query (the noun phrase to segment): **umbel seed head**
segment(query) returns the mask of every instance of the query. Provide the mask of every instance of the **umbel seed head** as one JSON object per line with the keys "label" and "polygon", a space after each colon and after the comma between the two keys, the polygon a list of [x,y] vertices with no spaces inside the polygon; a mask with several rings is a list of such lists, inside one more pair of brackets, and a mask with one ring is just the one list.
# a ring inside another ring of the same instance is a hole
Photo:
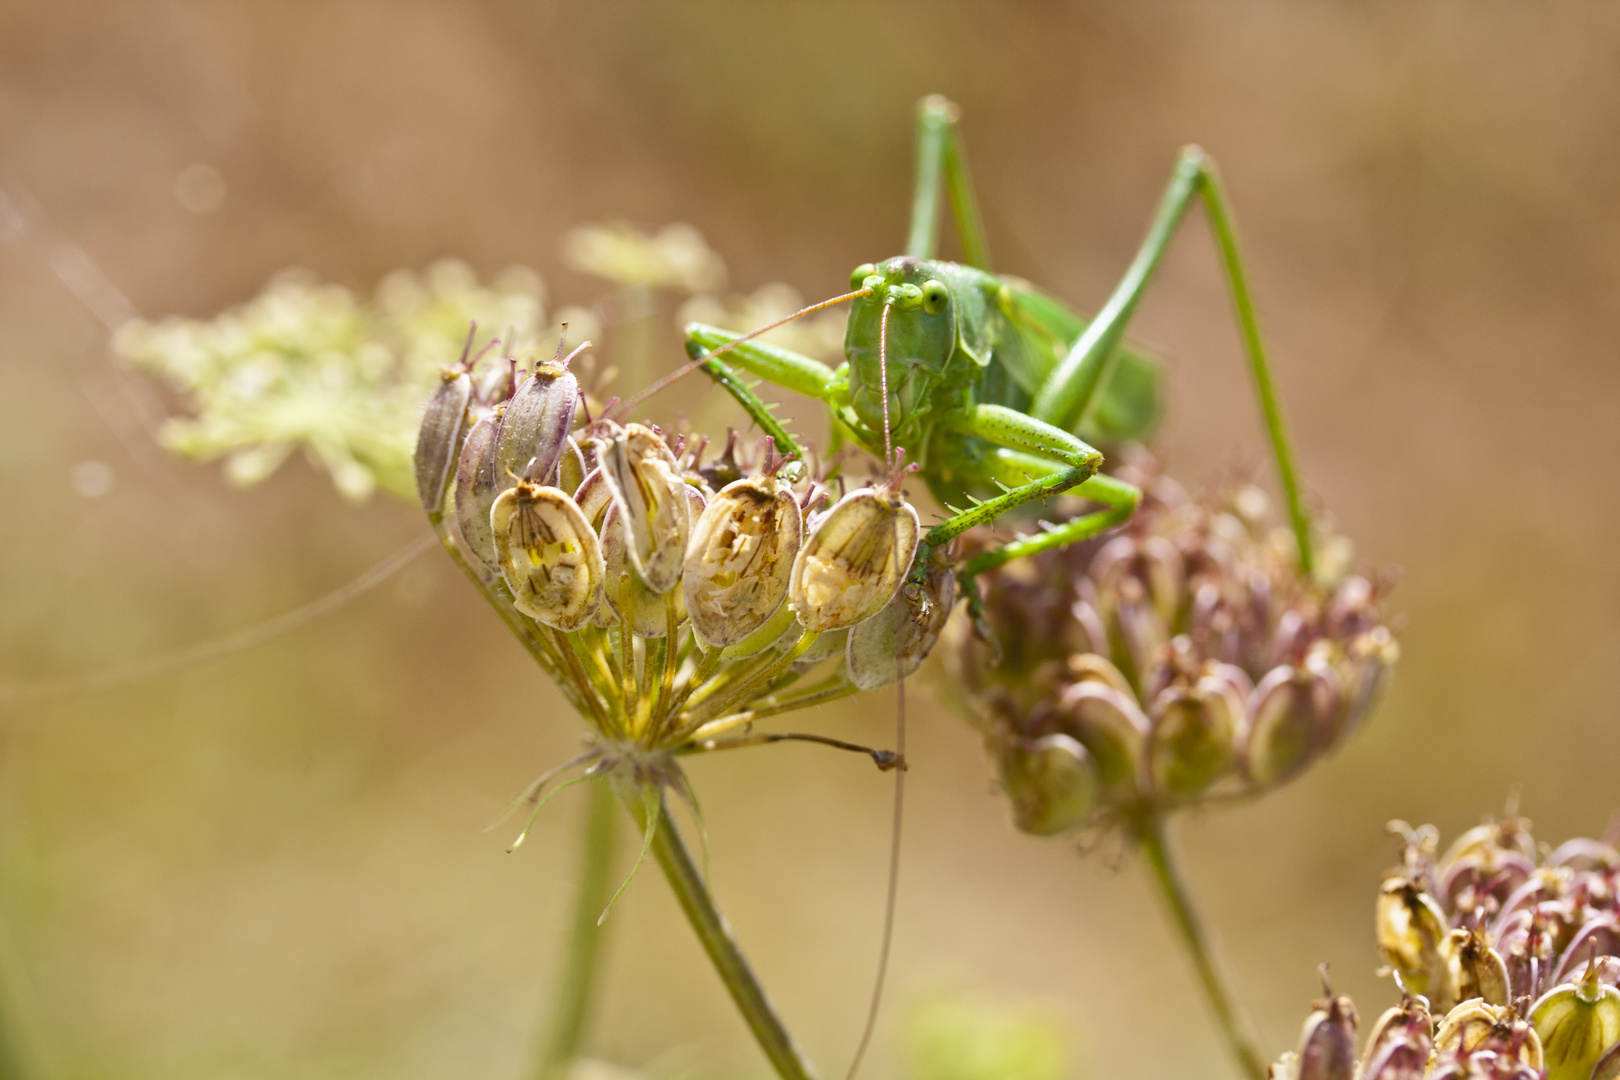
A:
{"label": "umbel seed head", "polygon": [[1324,535],[1324,568],[1314,577],[1301,571],[1290,530],[1274,519],[1267,496],[1253,485],[1221,482],[1194,499],[1148,464],[1131,467],[1147,495],[1133,520],[1102,537],[1007,563],[977,577],[989,642],[959,623],[951,651],[956,673],[1008,793],[1026,771],[1018,760],[1049,734],[1066,734],[1085,748],[1097,772],[1098,797],[1079,825],[1131,821],[1208,799],[1263,791],[1294,777],[1341,741],[1373,706],[1399,653],[1382,612],[1383,585],[1346,570],[1343,541]]}
{"label": "umbel seed head", "polygon": [[1552,848],[1536,846],[1526,820],[1513,815],[1466,832],[1438,859],[1435,831],[1392,822],[1391,830],[1405,837],[1402,865],[1389,873],[1376,898],[1375,923],[1380,947],[1405,996],[1401,1004],[1386,1011],[1374,1025],[1361,1056],[1358,1080],[1613,1080],[1620,1075],[1620,907],[1620,855],[1608,842],[1580,839]]}

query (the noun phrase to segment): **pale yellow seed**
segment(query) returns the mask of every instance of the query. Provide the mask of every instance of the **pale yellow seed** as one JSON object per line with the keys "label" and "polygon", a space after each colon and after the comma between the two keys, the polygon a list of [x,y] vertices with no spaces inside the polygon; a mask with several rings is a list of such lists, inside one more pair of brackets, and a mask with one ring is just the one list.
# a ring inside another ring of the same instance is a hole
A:
{"label": "pale yellow seed", "polygon": [[601,602],[605,568],[600,543],[580,509],[564,492],[555,488],[522,483],[499,496],[490,510],[500,568],[518,610],[544,624],[565,631],[577,630],[588,621]]}
{"label": "pale yellow seed", "polygon": [[767,622],[785,599],[793,563],[801,542],[802,523],[799,507],[791,490],[771,477],[737,480],[715,496],[695,523],[683,571],[682,586],[695,630],[708,645],[725,647],[744,640]]}
{"label": "pale yellow seed", "polygon": [[919,521],[915,510],[899,496],[871,488],[850,492],[819,520],[794,561],[789,590],[798,619],[808,630],[820,632],[852,626],[874,615],[891,600],[910,566],[919,538]]}

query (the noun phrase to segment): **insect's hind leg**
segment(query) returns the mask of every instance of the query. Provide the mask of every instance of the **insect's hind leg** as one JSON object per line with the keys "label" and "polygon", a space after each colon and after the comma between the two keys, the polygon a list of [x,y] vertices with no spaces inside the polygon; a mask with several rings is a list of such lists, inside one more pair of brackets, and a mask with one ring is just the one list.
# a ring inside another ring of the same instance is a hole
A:
{"label": "insect's hind leg", "polygon": [[[729,350],[727,356],[745,371],[785,389],[833,404],[833,372],[817,360],[792,351],[750,340]],[[703,364],[704,371],[728,392],[765,434],[772,438],[778,451],[803,458],[803,450],[771,411],[771,406],[754,394],[732,365],[718,358],[711,358]],[[693,360],[740,338],[741,334],[693,322],[685,328],[685,349]]]}
{"label": "insect's hind leg", "polygon": [[912,257],[927,259],[934,257],[938,234],[939,196],[942,182],[953,211],[966,263],[986,271],[990,269],[989,255],[983,225],[967,167],[956,106],[940,95],[931,95],[919,102],[917,170],[910,231],[906,251]]}
{"label": "insect's hind leg", "polygon": [[1105,305],[1036,394],[1029,411],[1033,416],[1069,431],[1078,428],[1096,402],[1099,389],[1104,386],[1127,327],[1176,230],[1195,198],[1202,201],[1208,213],[1234,304],[1236,320],[1252,372],[1299,549],[1302,568],[1310,574],[1314,564],[1308,515],[1304,507],[1293,457],[1238,247],[1233,222],[1214,161],[1195,145],[1181,151],[1171,179],[1137,255]]}

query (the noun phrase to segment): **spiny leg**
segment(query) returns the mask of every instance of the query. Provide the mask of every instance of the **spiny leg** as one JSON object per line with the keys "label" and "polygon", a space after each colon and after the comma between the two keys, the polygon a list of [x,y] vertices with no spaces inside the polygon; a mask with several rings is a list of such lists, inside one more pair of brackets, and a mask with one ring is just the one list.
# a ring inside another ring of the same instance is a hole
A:
{"label": "spiny leg", "polygon": [[1236,318],[1253,375],[1296,538],[1302,568],[1309,574],[1315,569],[1309,519],[1303,503],[1291,448],[1276,394],[1225,195],[1214,163],[1198,146],[1183,149],[1143,245],[1103,309],[1090,324],[1036,394],[1030,410],[1033,416],[1064,429],[1076,429],[1086,418],[1113,365],[1116,350],[1146,288],[1193,199],[1202,199],[1214,230],[1224,272],[1232,294]]}
{"label": "spiny leg", "polygon": [[983,226],[966,163],[964,147],[958,126],[959,114],[956,106],[940,95],[930,95],[919,104],[917,174],[910,233],[905,253],[916,258],[933,258],[937,240],[941,181],[951,204],[966,264],[988,271],[991,267]]}
{"label": "spiny leg", "polygon": [[[785,389],[820,400],[832,406],[833,372],[820,362],[795,352],[755,341],[738,345],[726,354],[743,370]],[[732,396],[764,433],[772,437],[779,452],[803,458],[803,450],[771,411],[771,406],[762,400],[746,385],[733,366],[718,358],[712,358],[703,363],[703,369]],[[686,353],[694,360],[744,335],[693,322],[685,328]]]}

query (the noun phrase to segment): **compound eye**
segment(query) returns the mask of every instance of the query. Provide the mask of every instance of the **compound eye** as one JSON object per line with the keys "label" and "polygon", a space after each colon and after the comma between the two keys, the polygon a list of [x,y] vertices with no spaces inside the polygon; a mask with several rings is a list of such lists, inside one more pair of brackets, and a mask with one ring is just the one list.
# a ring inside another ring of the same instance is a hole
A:
{"label": "compound eye", "polygon": [[876,274],[878,270],[874,264],[868,263],[859,266],[852,272],[850,280],[851,291],[857,291],[865,287],[866,279]]}
{"label": "compound eye", "polygon": [[932,280],[925,283],[922,288],[922,305],[925,312],[931,315],[937,315],[944,311],[949,301],[949,293],[945,284],[937,280]]}

